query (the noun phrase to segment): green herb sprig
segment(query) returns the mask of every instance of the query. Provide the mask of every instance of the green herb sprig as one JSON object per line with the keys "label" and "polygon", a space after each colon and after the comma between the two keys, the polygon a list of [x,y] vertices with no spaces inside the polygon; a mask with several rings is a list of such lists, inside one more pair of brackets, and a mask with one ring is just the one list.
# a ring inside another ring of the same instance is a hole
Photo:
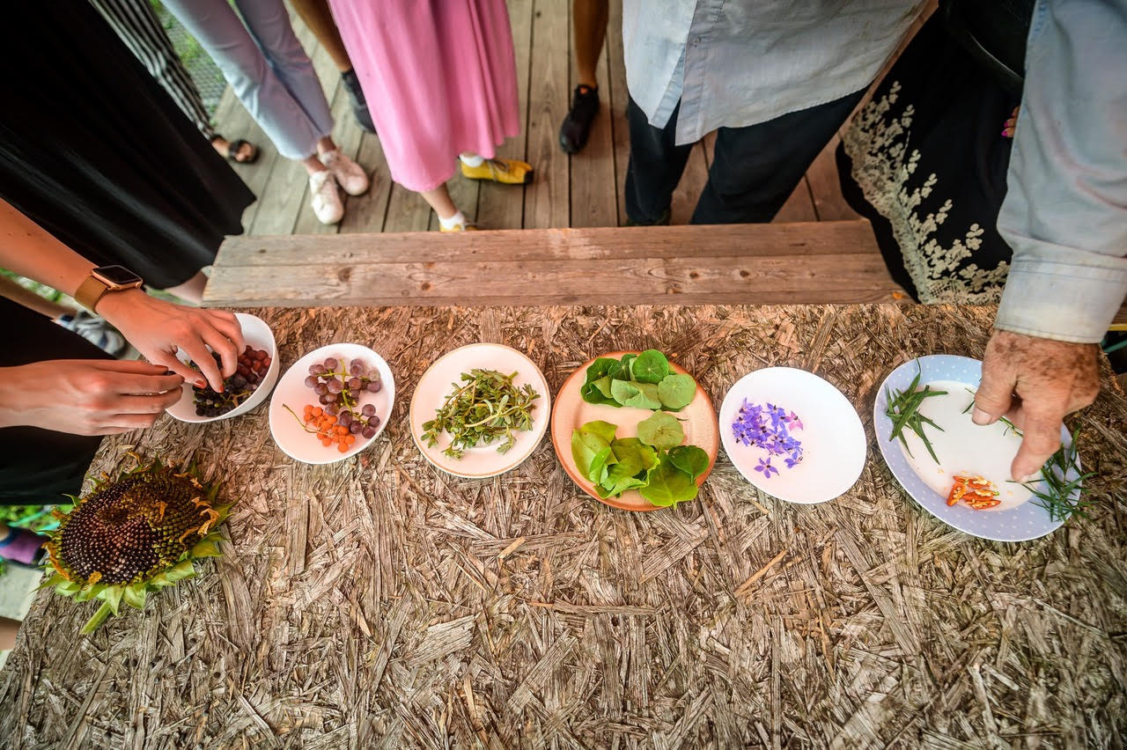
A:
{"label": "green herb sprig", "polygon": [[906,427],[917,435],[924,444],[936,464],[940,463],[924,430],[925,423],[941,431],[944,429],[927,417],[919,413],[919,408],[928,397],[946,395],[947,391],[932,391],[927,384],[920,392],[916,390],[922,375],[922,369],[920,369],[907,390],[896,390],[894,396],[886,389],[888,403],[885,414],[892,420],[893,427],[889,440],[899,438],[910,456],[912,454],[903,432]]}
{"label": "green herb sprig", "polygon": [[493,370],[474,369],[469,373],[461,373],[462,384],[454,383],[455,389],[437,410],[435,419],[424,423],[422,437],[429,447],[436,447],[440,433],[446,432],[452,436],[452,442],[442,453],[452,458],[461,459],[465,450],[481,444],[491,444],[499,440],[498,453],[505,454],[516,444],[516,432],[532,430],[532,412],[539,395],[529,383],[519,388],[513,382],[517,373],[506,375]]}
{"label": "green herb sprig", "polygon": [[[1014,423],[1004,416],[1000,416],[998,420],[1006,426],[1007,430],[1002,434],[1004,435],[1011,431],[1015,433],[1018,437],[1022,437],[1022,433],[1014,424]],[[973,399],[964,409],[961,413],[966,415],[975,406],[975,402]],[[965,390],[973,396],[976,396],[976,391],[966,388]]]}
{"label": "green herb sprig", "polygon": [[[1066,522],[1075,516],[1087,518],[1086,510],[1093,504],[1082,495],[1087,489],[1082,485],[1086,480],[1095,476],[1095,472],[1081,474],[1078,459],[1078,429],[1073,432],[1069,446],[1063,446],[1041,467],[1041,474],[1045,485],[1044,489],[1038,489],[1036,483],[1028,483],[1024,485],[1034,496],[1034,502],[1048,512],[1051,520]],[[1074,469],[1078,476],[1072,480],[1065,479]]]}

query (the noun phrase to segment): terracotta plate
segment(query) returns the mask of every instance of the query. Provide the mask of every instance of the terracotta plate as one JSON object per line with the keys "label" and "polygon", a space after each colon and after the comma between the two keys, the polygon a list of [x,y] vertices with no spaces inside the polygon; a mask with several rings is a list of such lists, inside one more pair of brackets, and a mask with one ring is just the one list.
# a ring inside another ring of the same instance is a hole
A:
{"label": "terracotta plate", "polygon": [[[613,407],[608,405],[587,403],[582,399],[581,388],[585,381],[587,368],[593,363],[592,359],[573,372],[560,389],[552,416],[551,432],[553,445],[559,460],[570,477],[588,495],[610,506],[629,511],[649,511],[657,509],[636,490],[627,491],[617,498],[600,498],[590,481],[579,472],[572,455],[571,440],[573,431],[589,421],[602,420],[618,426],[617,438],[636,437],[637,424],[653,414],[651,410],[631,407]],[[710,460],[709,467],[697,480],[698,485],[702,484],[711,472],[716,460],[720,441],[715,411],[708,395],[698,384],[695,397],[688,406],[675,414],[682,419],[686,445],[696,445],[708,453]],[[619,359],[626,354],[639,352],[619,351],[600,356]],[[671,361],[671,369],[676,373],[691,374]]]}
{"label": "terracotta plate", "polygon": [[[433,363],[422,376],[412,396],[409,413],[410,428],[415,443],[428,461],[448,473],[467,478],[488,478],[514,469],[534,452],[547,429],[551,407],[551,397],[547,382],[539,368],[525,354],[504,345],[479,342],[449,352]],[[475,368],[496,370],[506,374],[517,372],[514,385],[521,386],[528,382],[540,395],[532,412],[533,423],[532,430],[519,432],[515,446],[505,454],[497,453],[496,444],[479,446],[466,451],[460,459],[448,457],[442,452],[450,444],[450,436],[445,433],[439,436],[439,444],[431,449],[422,439],[423,424],[433,419],[437,410],[453,390],[461,375]]]}

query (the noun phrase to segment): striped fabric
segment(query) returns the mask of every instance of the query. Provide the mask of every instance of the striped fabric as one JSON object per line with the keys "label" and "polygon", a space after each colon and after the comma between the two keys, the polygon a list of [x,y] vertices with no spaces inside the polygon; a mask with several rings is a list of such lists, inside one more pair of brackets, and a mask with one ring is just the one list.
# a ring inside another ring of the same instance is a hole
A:
{"label": "striped fabric", "polygon": [[215,137],[215,132],[197,87],[175,51],[169,38],[155,14],[149,0],[90,0],[91,4],[99,11],[126,45],[163,87],[187,117],[195,123],[201,132],[209,141]]}

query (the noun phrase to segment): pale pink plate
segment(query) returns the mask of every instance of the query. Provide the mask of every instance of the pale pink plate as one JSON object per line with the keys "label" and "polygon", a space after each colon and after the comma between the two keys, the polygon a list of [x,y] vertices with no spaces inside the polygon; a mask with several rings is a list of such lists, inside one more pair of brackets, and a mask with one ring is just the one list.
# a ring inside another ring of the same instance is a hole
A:
{"label": "pale pink plate", "polygon": [[[514,469],[534,452],[546,432],[551,410],[550,393],[546,379],[534,362],[521,352],[500,344],[480,343],[470,345],[451,351],[433,363],[422,376],[411,399],[409,418],[412,437],[426,459],[440,469],[454,475],[467,478],[488,478]],[[462,373],[468,373],[474,369],[491,369],[507,374],[517,373],[514,384],[521,387],[528,382],[540,396],[534,403],[532,431],[518,431],[515,445],[505,454],[498,453],[496,445],[482,445],[466,450],[461,458],[453,458],[442,453],[451,443],[450,434],[442,433],[436,446],[430,447],[422,440],[423,424],[434,419],[437,410],[460,381]]]}
{"label": "pale pink plate", "polygon": [[[658,509],[635,490],[626,491],[618,497],[600,498],[593,483],[580,473],[572,455],[571,442],[573,431],[587,422],[601,420],[618,426],[616,438],[637,437],[637,424],[655,413],[648,409],[591,404],[583,400],[580,390],[586,379],[586,370],[593,363],[592,359],[573,372],[559,391],[552,417],[552,440],[555,451],[566,472],[577,485],[590,496],[612,507],[630,511],[650,511]],[[709,467],[697,480],[698,486],[704,482],[715,464],[720,442],[715,411],[708,395],[698,384],[694,399],[679,412],[671,412],[681,419],[685,438],[683,445],[697,445],[709,455]],[[621,351],[600,356],[618,359],[631,352]],[[670,366],[675,373],[688,374],[683,368],[671,361]]]}

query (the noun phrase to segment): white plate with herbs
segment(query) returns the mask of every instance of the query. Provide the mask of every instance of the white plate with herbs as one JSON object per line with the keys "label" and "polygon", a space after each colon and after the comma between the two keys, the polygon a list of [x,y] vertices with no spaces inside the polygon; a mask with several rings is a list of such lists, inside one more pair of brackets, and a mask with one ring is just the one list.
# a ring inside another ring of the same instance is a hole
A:
{"label": "white plate with herbs", "polygon": [[419,380],[411,399],[409,418],[412,437],[425,458],[439,469],[457,476],[476,479],[492,477],[516,468],[534,452],[546,432],[551,411],[551,397],[546,379],[534,362],[521,352],[501,344],[479,343],[465,346],[447,353],[431,365]]}
{"label": "white plate with herbs", "polygon": [[292,365],[280,379],[271,400],[269,416],[271,432],[277,445],[290,457],[308,464],[328,464],[349,458],[371,445],[385,428],[394,406],[395,392],[394,376],[385,360],[370,348],[358,344],[342,343],[321,347],[305,355]]}
{"label": "white plate with herbs", "polygon": [[874,424],[879,450],[896,479],[917,503],[946,524],[979,538],[1011,542],[1035,539],[1057,530],[1080,500],[1082,481],[1080,463],[1067,430],[1062,427],[1062,449],[1042,470],[1052,475],[1024,486],[1011,480],[1010,468],[1021,444],[1020,432],[1004,419],[989,426],[975,425],[971,418],[975,391],[981,380],[981,361],[956,355],[931,355],[908,361],[894,370],[884,381],[874,403]]}

